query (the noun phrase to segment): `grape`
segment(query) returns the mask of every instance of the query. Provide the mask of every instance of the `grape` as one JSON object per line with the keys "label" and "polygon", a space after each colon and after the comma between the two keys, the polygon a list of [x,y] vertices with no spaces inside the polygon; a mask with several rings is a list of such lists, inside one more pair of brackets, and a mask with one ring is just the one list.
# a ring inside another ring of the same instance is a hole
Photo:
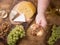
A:
{"label": "grape", "polygon": [[8,35],[7,40],[8,45],[15,45],[17,41],[19,38],[23,38],[25,36],[25,32],[23,28],[23,26],[19,25],[21,26],[18,25],[13,29],[12,30]]}
{"label": "grape", "polygon": [[60,38],[60,26],[57,27],[56,25],[53,25],[52,32],[52,34],[49,39],[48,42],[49,45],[53,45],[57,40],[58,39]]}

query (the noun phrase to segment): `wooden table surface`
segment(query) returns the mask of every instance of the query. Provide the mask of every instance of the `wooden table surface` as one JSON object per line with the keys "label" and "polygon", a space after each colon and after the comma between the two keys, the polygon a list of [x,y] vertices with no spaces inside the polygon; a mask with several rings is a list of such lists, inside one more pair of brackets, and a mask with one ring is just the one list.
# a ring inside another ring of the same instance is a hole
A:
{"label": "wooden table surface", "polygon": [[[30,30],[29,29],[26,31],[27,37],[26,38],[22,39],[22,41],[19,41],[18,45],[47,45],[45,44],[45,37],[46,37],[47,33],[44,33],[44,35],[42,37],[35,37],[30,34]],[[12,8],[19,2],[23,1],[23,0],[0,0],[0,10],[6,10],[8,13],[9,14]],[[60,25],[60,18],[58,18],[58,16],[51,16],[49,15],[46,17],[47,18],[47,20],[49,23],[54,24],[54,23],[58,25]],[[27,0],[27,1],[31,1],[37,7],[37,0]],[[10,22],[8,18],[3,20],[4,21],[5,20],[5,21],[9,21]],[[54,17],[54,18],[53,17]],[[56,18],[57,18],[57,19]],[[57,19],[58,19],[58,20]],[[35,23],[35,22],[34,23]]]}

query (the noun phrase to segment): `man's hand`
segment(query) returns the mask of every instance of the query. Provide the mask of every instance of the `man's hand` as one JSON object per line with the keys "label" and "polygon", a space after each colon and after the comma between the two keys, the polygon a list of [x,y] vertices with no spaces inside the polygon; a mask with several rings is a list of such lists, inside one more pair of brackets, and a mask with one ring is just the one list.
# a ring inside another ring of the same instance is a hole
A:
{"label": "man's hand", "polygon": [[36,24],[38,24],[38,25],[43,27],[44,28],[45,28],[47,24],[44,14],[38,14],[36,17]]}

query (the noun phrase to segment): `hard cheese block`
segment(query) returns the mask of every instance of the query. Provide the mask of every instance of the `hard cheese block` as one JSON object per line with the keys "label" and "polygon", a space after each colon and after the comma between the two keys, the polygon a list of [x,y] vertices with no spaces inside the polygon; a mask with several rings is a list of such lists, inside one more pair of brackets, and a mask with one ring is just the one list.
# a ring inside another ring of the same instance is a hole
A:
{"label": "hard cheese block", "polygon": [[13,9],[17,11],[19,13],[23,13],[25,15],[26,19],[30,19],[34,14],[36,11],[36,9],[34,5],[30,2],[26,1],[21,1],[23,2],[18,3]]}

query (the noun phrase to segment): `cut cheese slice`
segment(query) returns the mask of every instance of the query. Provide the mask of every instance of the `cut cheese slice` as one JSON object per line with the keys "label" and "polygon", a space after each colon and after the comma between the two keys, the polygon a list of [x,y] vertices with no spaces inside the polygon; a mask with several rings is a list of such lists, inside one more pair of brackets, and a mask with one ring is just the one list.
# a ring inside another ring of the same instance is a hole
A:
{"label": "cut cheese slice", "polygon": [[26,22],[24,14],[19,15],[15,20],[14,18],[14,21],[19,22]]}

